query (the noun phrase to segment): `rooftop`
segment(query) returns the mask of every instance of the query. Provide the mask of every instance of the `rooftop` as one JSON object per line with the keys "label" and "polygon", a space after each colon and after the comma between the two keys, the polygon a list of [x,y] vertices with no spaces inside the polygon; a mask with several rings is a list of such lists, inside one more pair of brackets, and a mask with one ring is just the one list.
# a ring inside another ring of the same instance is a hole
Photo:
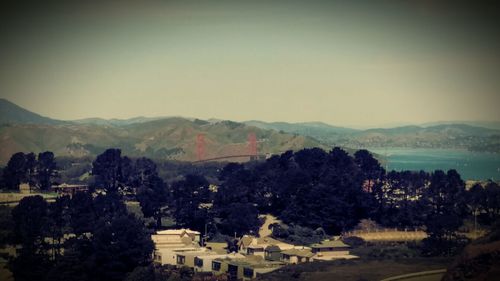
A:
{"label": "rooftop", "polygon": [[311,257],[315,255],[309,250],[305,249],[290,249],[288,250],[282,251],[282,254],[285,254],[291,256],[307,257]]}
{"label": "rooftop", "polygon": [[157,235],[181,235],[184,233],[190,234],[194,234],[199,235],[200,233],[200,232],[188,229],[184,229],[171,229],[167,230],[157,231]]}
{"label": "rooftop", "polygon": [[340,240],[326,240],[328,241],[323,241],[320,243],[312,244],[311,247],[314,248],[347,248],[351,247]]}

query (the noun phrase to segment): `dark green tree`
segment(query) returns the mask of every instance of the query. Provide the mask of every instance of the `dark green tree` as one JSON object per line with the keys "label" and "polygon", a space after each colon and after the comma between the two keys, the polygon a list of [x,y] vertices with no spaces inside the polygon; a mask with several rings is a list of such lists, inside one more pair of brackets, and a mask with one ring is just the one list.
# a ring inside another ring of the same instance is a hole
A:
{"label": "dark green tree", "polygon": [[234,235],[241,236],[245,234],[250,234],[257,235],[261,223],[258,217],[258,211],[256,207],[251,203],[246,203],[236,202],[228,205],[224,210],[224,217],[220,225],[221,232],[227,235]]}
{"label": "dark green tree", "polygon": [[162,207],[164,207],[168,201],[167,186],[159,176],[154,176],[138,188],[137,195],[137,199],[140,203],[141,209],[145,217],[153,217],[156,222],[156,227],[157,229],[161,228],[163,214]]}
{"label": "dark green tree", "polygon": [[37,162],[36,155],[32,152],[25,155],[26,163],[25,169],[26,171],[26,179],[30,186],[31,187],[37,186]]}
{"label": "dark green tree", "polygon": [[57,168],[53,153],[49,151],[38,153],[37,169],[36,167],[37,173],[36,177],[38,185],[40,189],[46,191],[51,189],[53,181],[58,175]]}
{"label": "dark green tree", "polygon": [[61,255],[61,250],[63,246],[63,240],[64,234],[68,232],[70,214],[69,211],[70,196],[63,196],[57,198],[55,202],[49,204],[48,208],[47,221],[44,226],[45,230],[45,236],[51,239],[50,248],[52,260],[57,260]]}
{"label": "dark green tree", "polygon": [[151,258],[151,254],[154,248],[153,243],[142,222],[130,214],[119,214],[110,221],[102,219],[98,222],[92,239],[93,249],[92,260],[95,265],[94,272],[92,273],[94,280],[100,280],[115,281],[123,280],[126,275],[138,266],[148,264]]}
{"label": "dark green tree", "polygon": [[354,160],[356,164],[357,164],[359,168],[364,181],[364,188],[370,191],[372,190],[374,185],[380,183],[380,179],[382,179],[385,171],[380,164],[377,159],[374,158],[372,154],[368,151],[363,149],[364,150],[358,150],[354,155]]}
{"label": "dark green tree", "polygon": [[121,149],[108,149],[101,154],[97,156],[96,160],[93,161],[92,166],[92,174],[96,176],[96,186],[104,189],[108,192],[114,192],[118,191],[118,186],[122,179],[122,166]]}
{"label": "dark green tree", "polygon": [[193,175],[186,175],[184,180],[174,182],[171,187],[170,207],[172,208],[172,212],[178,226],[194,229],[200,231],[204,231],[204,225],[209,222],[210,219],[208,209],[211,199],[208,181],[203,176]]}
{"label": "dark green tree", "polygon": [[432,255],[438,254],[451,255],[456,249],[453,248],[456,243],[458,238],[456,232],[461,225],[467,211],[465,197],[465,185],[460,176],[455,170],[450,170],[446,173],[440,170],[436,170],[431,177],[430,185],[426,190],[423,199],[426,204],[425,209],[427,213],[425,224],[429,238],[425,241],[427,250],[427,254]]}
{"label": "dark green tree", "polygon": [[496,182],[489,181],[486,185],[484,190],[486,199],[485,204],[485,208],[487,219],[488,224],[493,224],[499,220],[500,216],[500,186]]}
{"label": "dark green tree", "polygon": [[71,199],[69,203],[69,224],[73,232],[78,238],[86,233],[91,233],[93,229],[96,220],[96,216],[92,194],[85,192],[77,192]]}
{"label": "dark green tree", "polygon": [[19,152],[12,155],[3,171],[2,178],[3,185],[8,189],[14,190],[18,190],[21,183],[27,180],[27,163],[26,156],[23,152]]}
{"label": "dark green tree", "polygon": [[15,258],[9,261],[9,268],[13,274],[15,280],[27,281],[32,280],[44,280],[47,270],[51,266],[51,262],[47,253],[47,245],[44,239],[45,235],[44,230],[47,217],[48,206],[45,200],[40,196],[30,196],[22,199],[19,203],[12,211],[12,216],[14,224],[14,234],[15,242],[21,245]]}
{"label": "dark green tree", "polygon": [[135,164],[129,178],[132,185],[136,191],[136,197],[140,204],[143,213],[145,217],[153,217],[156,221],[156,227],[161,228],[161,219],[163,215],[162,209],[166,204],[168,200],[168,196],[167,187],[163,180],[158,176],[157,167],[153,161],[147,158],[140,158],[135,161]]}

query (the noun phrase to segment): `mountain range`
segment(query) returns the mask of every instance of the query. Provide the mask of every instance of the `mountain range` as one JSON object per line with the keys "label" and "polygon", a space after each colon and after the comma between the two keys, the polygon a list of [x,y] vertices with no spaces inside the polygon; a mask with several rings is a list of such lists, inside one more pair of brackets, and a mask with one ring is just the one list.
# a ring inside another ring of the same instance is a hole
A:
{"label": "mountain range", "polygon": [[0,99],[0,107],[2,111],[0,118],[0,165],[5,165],[12,154],[20,151],[29,152],[53,151],[58,156],[69,156],[80,157],[97,155],[109,147],[122,148],[123,154],[134,157],[144,156],[156,159],[166,159],[188,161],[197,160],[197,135],[204,134],[204,159],[235,155],[249,155],[248,135],[256,134],[258,154],[272,154],[309,147],[327,147],[311,137],[287,133],[281,133],[274,130],[263,129],[231,121],[208,121],[178,117],[149,118],[143,117],[121,120],[115,119],[109,120],[93,118],[73,121],[67,121],[51,119],[28,111],[6,100]]}
{"label": "mountain range", "polygon": [[335,126],[320,122],[293,123],[279,122],[266,122],[254,120],[239,123],[231,121],[214,119],[204,120],[179,117],[139,117],[127,119],[112,119],[90,118],[70,121],[53,119],[34,113],[4,99],[0,99],[0,165],[4,165],[13,153],[20,151],[29,152],[53,151],[57,156],[95,156],[110,147],[120,147],[127,156],[144,156],[157,159],[170,159],[188,161],[197,160],[197,146],[196,139],[199,134],[204,134],[205,159],[231,155],[248,154],[248,135],[252,133],[256,135],[259,154],[272,154],[309,147],[326,147],[339,146],[356,149],[382,147],[437,148],[469,149],[479,151],[500,152],[500,129],[500,122],[489,122],[488,127],[474,126],[472,122],[452,123],[446,122],[417,126],[413,125],[390,128],[378,128],[362,130]]}

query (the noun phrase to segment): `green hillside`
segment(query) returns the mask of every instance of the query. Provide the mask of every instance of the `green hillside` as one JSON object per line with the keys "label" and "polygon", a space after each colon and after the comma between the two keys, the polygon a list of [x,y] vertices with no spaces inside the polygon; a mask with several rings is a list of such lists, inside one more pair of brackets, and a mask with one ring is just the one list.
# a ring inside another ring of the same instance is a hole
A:
{"label": "green hillside", "polygon": [[205,139],[206,153],[205,158],[209,158],[249,153],[247,139],[249,133],[255,133],[258,141],[258,150],[259,154],[275,153],[315,146],[325,147],[317,141],[308,137],[261,129],[230,121],[223,121],[215,123],[210,123],[199,120],[192,121],[181,118],[168,118],[160,120],[121,126],[81,124],[47,125],[25,124],[6,124],[0,126],[0,145],[2,149],[0,153],[0,163],[5,164],[13,153],[20,151],[29,152],[53,151],[57,156],[73,156],[77,157],[94,156],[111,147],[121,148],[126,155],[135,156],[144,156],[156,159],[171,159],[189,161],[196,161],[196,138],[198,134],[203,134]]}

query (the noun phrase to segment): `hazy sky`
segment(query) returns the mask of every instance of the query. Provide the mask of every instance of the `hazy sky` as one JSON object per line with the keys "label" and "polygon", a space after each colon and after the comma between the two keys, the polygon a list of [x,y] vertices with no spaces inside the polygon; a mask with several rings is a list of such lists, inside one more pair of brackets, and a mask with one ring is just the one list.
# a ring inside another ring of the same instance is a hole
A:
{"label": "hazy sky", "polygon": [[254,119],[270,121],[321,121],[336,125],[361,127],[452,120],[481,120],[500,121],[500,56],[499,31],[494,27],[498,20],[497,13],[487,6],[437,4],[432,1],[348,1],[350,5],[328,1],[156,1],[146,5],[123,1],[111,4],[63,5],[56,4],[3,9],[9,16],[2,21],[0,52],[0,96],[37,113],[57,119],[74,119],[91,117],[126,118],[137,116],[179,116],[228,119],[239,121]]}

